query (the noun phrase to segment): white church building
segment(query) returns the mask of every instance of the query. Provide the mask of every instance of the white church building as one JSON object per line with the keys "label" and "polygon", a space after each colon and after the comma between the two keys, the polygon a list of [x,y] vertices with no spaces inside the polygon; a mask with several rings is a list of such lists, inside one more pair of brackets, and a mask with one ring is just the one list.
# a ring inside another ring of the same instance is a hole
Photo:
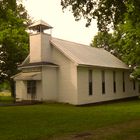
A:
{"label": "white church building", "polygon": [[96,48],[72,42],[60,39],[54,38],[49,34],[44,32],[44,30],[50,30],[53,28],[43,21],[39,21],[30,26],[30,29],[34,30],[34,33],[30,34],[30,52],[28,56],[24,61],[18,68],[22,71],[13,77],[16,82],[16,99],[21,101],[26,100],[49,101],[60,102],[67,103],[75,105],[79,105],[107,101],[114,100],[139,96],[139,87],[138,83],[130,78],[130,72],[129,67],[120,60],[105,50],[101,48]]}

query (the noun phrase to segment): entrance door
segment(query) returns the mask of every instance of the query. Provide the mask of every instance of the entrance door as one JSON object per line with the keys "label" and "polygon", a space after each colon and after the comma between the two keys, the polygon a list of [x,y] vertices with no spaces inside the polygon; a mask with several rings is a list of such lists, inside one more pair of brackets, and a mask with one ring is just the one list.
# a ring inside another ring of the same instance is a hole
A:
{"label": "entrance door", "polygon": [[36,100],[36,80],[31,80],[27,81],[27,94],[30,94],[31,98],[31,100]]}

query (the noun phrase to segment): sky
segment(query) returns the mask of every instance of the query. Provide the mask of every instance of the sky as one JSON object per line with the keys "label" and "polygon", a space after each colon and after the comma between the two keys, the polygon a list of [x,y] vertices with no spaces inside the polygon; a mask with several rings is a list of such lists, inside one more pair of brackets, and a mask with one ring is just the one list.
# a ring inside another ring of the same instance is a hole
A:
{"label": "sky", "polygon": [[41,19],[42,20],[46,22],[53,27],[52,34],[53,37],[55,37],[66,40],[80,43],[88,45],[92,42],[91,41],[96,34],[98,30],[97,31],[96,21],[92,21],[92,23],[90,27],[85,27],[86,22],[87,21],[83,19],[77,22],[74,18],[71,12],[69,9],[65,9],[63,13],[62,8],[61,4],[60,6],[60,1],[62,0],[22,0],[25,7],[28,12],[29,15],[36,21]]}

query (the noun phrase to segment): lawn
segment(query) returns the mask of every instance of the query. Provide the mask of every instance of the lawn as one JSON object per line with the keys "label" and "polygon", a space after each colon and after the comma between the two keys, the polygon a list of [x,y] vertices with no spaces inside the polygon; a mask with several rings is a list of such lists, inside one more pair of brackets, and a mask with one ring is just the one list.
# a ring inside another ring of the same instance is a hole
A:
{"label": "lawn", "polygon": [[9,92],[0,92],[0,104],[6,104],[9,103],[7,104],[12,103],[14,102],[14,98],[12,96],[11,98],[11,93]]}
{"label": "lawn", "polygon": [[103,105],[78,107],[65,104],[58,104],[56,103],[36,105],[22,106],[0,107],[0,140],[140,140],[140,100],[134,100],[136,101],[123,102]]}

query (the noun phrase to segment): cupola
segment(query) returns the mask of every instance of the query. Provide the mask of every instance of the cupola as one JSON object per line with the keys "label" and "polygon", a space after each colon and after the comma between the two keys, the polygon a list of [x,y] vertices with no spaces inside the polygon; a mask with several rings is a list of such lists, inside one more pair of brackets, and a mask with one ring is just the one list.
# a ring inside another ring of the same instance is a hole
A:
{"label": "cupola", "polygon": [[[41,20],[38,21],[34,23],[30,26],[29,27],[30,30],[33,31],[30,35],[30,63],[39,62],[46,62],[51,61],[51,51],[50,44],[51,36],[51,32],[52,26],[51,26],[47,23]],[[49,30],[50,30],[50,33],[49,34],[44,31]]]}
{"label": "cupola", "polygon": [[44,33],[44,30],[52,29],[52,26],[51,26],[47,23],[41,20],[38,21],[34,23],[30,26],[29,27],[30,30],[37,31],[39,34],[39,32],[42,33],[40,32]]}

